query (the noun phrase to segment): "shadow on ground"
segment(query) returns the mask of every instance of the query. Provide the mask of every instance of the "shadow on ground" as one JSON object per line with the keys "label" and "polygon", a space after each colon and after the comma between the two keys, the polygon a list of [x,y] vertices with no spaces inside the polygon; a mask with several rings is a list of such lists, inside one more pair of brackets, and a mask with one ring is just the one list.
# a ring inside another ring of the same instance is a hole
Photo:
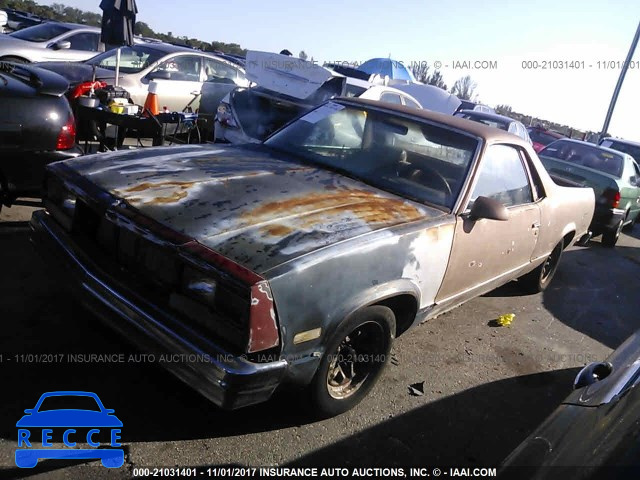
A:
{"label": "shadow on ground", "polygon": [[481,465],[495,467],[547,417],[570,392],[572,383],[579,368],[515,377],[485,384],[433,402],[389,420],[293,461],[294,466],[423,466],[443,465],[468,466]]}
{"label": "shadow on ground", "polygon": [[[640,278],[640,249],[621,246],[612,249],[590,242],[589,248],[578,249],[564,252],[562,259],[555,278],[543,295],[544,306],[556,318],[570,327],[596,340],[613,349],[617,348],[627,337],[640,328],[640,295],[638,289]],[[607,270],[597,270],[592,267],[597,259],[599,265],[607,265]]]}

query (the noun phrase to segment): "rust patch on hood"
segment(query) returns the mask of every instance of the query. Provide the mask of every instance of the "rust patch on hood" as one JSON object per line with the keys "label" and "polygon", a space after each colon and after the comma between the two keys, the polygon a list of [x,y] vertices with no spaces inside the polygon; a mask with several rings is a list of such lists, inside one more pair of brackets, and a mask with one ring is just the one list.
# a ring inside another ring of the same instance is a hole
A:
{"label": "rust patch on hood", "polygon": [[342,212],[349,212],[368,225],[385,224],[391,225],[420,219],[422,214],[416,207],[407,202],[394,198],[378,195],[374,192],[363,190],[338,190],[295,197],[280,201],[269,202],[242,214],[243,219],[252,224],[263,223],[275,218],[286,220],[290,219],[293,223],[288,224],[279,223],[262,227],[264,232],[274,236],[286,236],[297,228],[311,228],[337,220]]}
{"label": "rust patch on hood", "polygon": [[178,187],[182,189],[187,189],[193,186],[195,182],[164,181],[156,183],[145,182],[135,186],[126,189],[125,192],[140,192],[148,190],[174,186]]}
{"label": "rust patch on hood", "polygon": [[[120,194],[131,203],[156,204],[166,204],[175,203],[186,197],[190,188],[194,186],[197,182],[165,181],[156,183],[148,182],[144,182],[127,188],[120,192],[116,190],[116,193]],[[131,196],[132,193],[144,194],[141,196]]]}
{"label": "rust patch on hood", "polygon": [[264,233],[272,236],[283,237],[293,232],[293,229],[285,225],[279,224],[271,225],[266,226],[261,229]]}

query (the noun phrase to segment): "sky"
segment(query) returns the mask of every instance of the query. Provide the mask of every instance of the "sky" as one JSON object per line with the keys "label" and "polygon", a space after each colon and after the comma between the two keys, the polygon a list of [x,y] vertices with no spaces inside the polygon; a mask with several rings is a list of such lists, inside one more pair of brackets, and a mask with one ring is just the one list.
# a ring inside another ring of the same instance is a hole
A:
{"label": "sky", "polygon": [[[277,52],[285,48],[296,54],[302,50],[321,64],[325,61],[363,62],[372,57],[390,57],[406,64],[426,62],[434,69],[439,62],[446,83],[450,88],[457,79],[469,73],[477,85],[476,92],[482,102],[492,106],[503,104],[510,105],[514,111],[543,118],[583,130],[600,131],[619,75],[640,19],[640,2],[636,0],[562,0],[539,0],[522,4],[512,1],[482,0],[431,1],[407,0],[373,2],[369,0],[328,0],[304,3],[299,0],[249,0],[242,2],[210,0],[136,0],[139,12],[137,20],[146,22],[155,31],[205,40],[240,44],[243,48]],[[617,136],[640,141],[640,47],[635,52],[608,131]],[[59,3],[99,13],[99,0],[73,0],[39,1],[44,4]]]}

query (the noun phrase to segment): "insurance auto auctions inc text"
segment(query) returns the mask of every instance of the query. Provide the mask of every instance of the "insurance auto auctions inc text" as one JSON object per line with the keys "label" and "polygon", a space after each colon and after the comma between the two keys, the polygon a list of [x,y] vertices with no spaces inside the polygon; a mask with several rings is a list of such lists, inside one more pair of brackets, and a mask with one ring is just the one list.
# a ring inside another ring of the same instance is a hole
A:
{"label": "insurance auto auctions inc text", "polygon": [[[361,467],[347,468],[333,467],[329,468],[309,467],[262,467],[258,468],[246,467],[199,467],[181,469],[181,476],[200,476],[222,478],[251,478],[274,477],[301,478],[311,477],[328,478],[339,478],[366,477],[370,478],[397,477],[403,478],[410,477],[494,477],[498,474],[496,468],[479,468],[436,467],[406,468]],[[150,476],[158,476],[159,471],[164,469],[133,468],[133,477]],[[166,476],[170,472],[166,472],[161,475]],[[185,470],[193,470],[186,474]]]}

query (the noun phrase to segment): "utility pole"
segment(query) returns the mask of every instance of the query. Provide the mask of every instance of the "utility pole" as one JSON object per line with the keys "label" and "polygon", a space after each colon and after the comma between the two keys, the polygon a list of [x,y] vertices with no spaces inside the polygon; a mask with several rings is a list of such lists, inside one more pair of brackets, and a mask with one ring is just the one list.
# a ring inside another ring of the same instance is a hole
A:
{"label": "utility pole", "polygon": [[615,88],[613,94],[605,120],[602,130],[599,136],[601,140],[608,131],[611,119],[618,97],[621,87],[634,54],[637,45],[640,38],[640,21],[631,45],[625,62],[622,69]]}

